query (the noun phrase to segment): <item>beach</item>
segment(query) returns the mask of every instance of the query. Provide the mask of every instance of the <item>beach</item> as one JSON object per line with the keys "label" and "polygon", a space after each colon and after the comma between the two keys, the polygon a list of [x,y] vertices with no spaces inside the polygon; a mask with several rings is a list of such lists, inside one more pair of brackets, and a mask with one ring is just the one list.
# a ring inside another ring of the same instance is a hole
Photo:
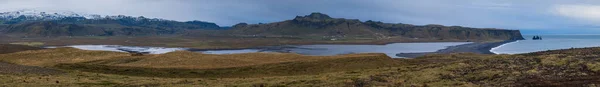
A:
{"label": "beach", "polygon": [[507,41],[493,42],[477,42],[466,44],[454,46],[450,46],[444,49],[439,50],[434,52],[430,52],[414,53],[399,53],[395,55],[401,57],[413,58],[423,56],[429,54],[439,54],[458,53],[468,53],[487,54],[494,54],[496,53],[489,51],[494,48],[502,45],[508,43],[518,41],[516,40],[505,40]]}

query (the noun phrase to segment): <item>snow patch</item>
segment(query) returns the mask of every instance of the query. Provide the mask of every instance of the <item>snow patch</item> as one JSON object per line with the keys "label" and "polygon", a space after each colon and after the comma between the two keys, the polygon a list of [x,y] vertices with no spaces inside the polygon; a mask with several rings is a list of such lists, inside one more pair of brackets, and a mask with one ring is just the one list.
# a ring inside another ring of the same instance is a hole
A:
{"label": "snow patch", "polygon": [[103,18],[99,15],[91,14],[84,14],[67,11],[59,12],[47,12],[35,10],[27,9],[23,10],[21,10],[9,12],[4,12],[0,13],[0,18],[5,19],[11,19],[18,18],[22,16],[28,18],[38,20],[54,20],[69,17],[83,17],[89,19],[94,19]]}
{"label": "snow patch", "polygon": [[8,12],[0,12],[0,19],[11,20],[9,19],[14,19],[22,17],[25,17],[27,21],[28,20],[58,20],[63,18],[76,17],[80,17],[88,19],[118,19],[131,18],[139,21],[140,20],[146,19],[150,21],[173,21],[171,20],[162,19],[154,18],[147,18],[140,16],[141,17],[136,17],[121,15],[111,16],[107,15],[89,14],[79,13],[68,11],[54,11],[56,12],[48,11],[41,11],[29,9],[25,9],[23,10],[14,11]]}

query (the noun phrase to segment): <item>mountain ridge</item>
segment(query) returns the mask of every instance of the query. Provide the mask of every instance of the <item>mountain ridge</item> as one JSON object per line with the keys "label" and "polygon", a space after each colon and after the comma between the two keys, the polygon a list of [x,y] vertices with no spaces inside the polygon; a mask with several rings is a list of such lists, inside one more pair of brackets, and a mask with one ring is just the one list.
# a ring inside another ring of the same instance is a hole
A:
{"label": "mountain ridge", "polygon": [[231,30],[235,35],[256,36],[286,36],[290,37],[299,36],[326,36],[331,38],[329,39],[350,38],[368,38],[381,39],[398,38],[411,39],[409,38],[418,39],[439,39],[441,40],[446,39],[469,40],[488,40],[492,39],[497,40],[523,40],[519,30],[511,30],[491,28],[475,28],[456,26],[431,25],[423,25],[423,26],[399,23],[395,24],[372,21],[371,20],[363,22],[357,19],[334,18],[322,13],[315,12],[304,16],[296,16],[294,19],[271,23],[263,24],[250,24],[242,23],[234,25]]}
{"label": "mountain ridge", "polygon": [[[1,20],[0,31],[7,34],[14,34],[18,36],[32,37],[75,36],[143,36],[166,35],[210,36],[245,37],[288,37],[306,39],[306,38],[330,40],[381,40],[392,39],[396,40],[419,39],[431,40],[472,41],[499,40],[519,40],[523,39],[519,30],[512,30],[489,28],[475,28],[456,26],[430,25],[415,25],[398,23],[394,24],[368,20],[363,22],[357,19],[334,18],[322,13],[315,12],[308,15],[302,16],[297,16],[293,19],[270,23],[251,24],[243,23],[236,24],[231,27],[222,27],[214,23],[201,21],[192,21],[182,22],[155,18],[135,17],[122,15],[101,17],[95,17],[91,19],[78,15],[72,15],[72,17],[55,16],[60,18],[56,19],[48,18],[37,18],[41,20],[28,19],[22,15],[19,17],[8,20]],[[219,30],[214,33],[190,33],[190,31],[197,31],[199,30]]]}
{"label": "mountain ridge", "polygon": [[185,30],[204,29],[223,29],[214,23],[194,20],[195,21],[190,21],[182,22],[170,20],[154,18],[148,18],[141,16],[137,17],[121,15],[111,16],[103,16],[92,14],[80,14],[72,12],[50,13],[33,10],[19,10],[21,11],[6,12],[0,13],[0,32],[2,32],[16,36],[27,37],[38,37],[71,36],[142,36],[155,35],[178,34]]}

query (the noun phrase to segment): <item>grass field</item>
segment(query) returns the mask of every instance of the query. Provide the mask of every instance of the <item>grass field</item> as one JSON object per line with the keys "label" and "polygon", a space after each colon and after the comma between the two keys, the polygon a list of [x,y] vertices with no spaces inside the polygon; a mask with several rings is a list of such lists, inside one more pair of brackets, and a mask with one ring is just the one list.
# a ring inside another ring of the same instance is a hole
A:
{"label": "grass field", "polygon": [[0,44],[0,54],[10,53],[22,51],[31,50],[38,50],[42,49],[42,48],[27,46],[22,45],[6,44]]}
{"label": "grass field", "polygon": [[[203,54],[190,52],[181,51],[158,55],[132,56],[126,53],[99,51],[88,51],[71,48],[54,48],[56,49],[37,50],[25,51],[0,55],[0,60],[6,62],[22,65],[43,67],[65,71],[67,73],[52,75],[40,75],[32,74],[20,75],[4,74],[1,78],[6,78],[1,81],[14,85],[59,86],[86,86],[95,85],[104,86],[145,85],[159,83],[158,85],[167,85],[176,84],[185,86],[198,85],[203,85],[222,86],[236,82],[249,82],[240,85],[260,85],[267,81],[257,81],[257,79],[266,79],[295,78],[287,81],[302,81],[299,83],[309,82],[315,80],[313,77],[323,74],[343,72],[350,70],[366,70],[380,68],[388,68],[399,64],[392,59],[383,54],[355,54],[335,56],[307,56],[295,54],[273,53],[255,53],[224,55]],[[131,81],[115,80],[124,78],[132,80],[144,80],[140,82],[136,81]],[[44,78],[51,78],[57,81],[44,81]],[[224,83],[220,81],[229,80],[235,82]],[[180,83],[171,81],[191,81]],[[323,77],[321,79],[320,83],[326,81]],[[205,81],[209,81],[209,83],[197,84]],[[155,82],[159,78],[162,82]],[[22,80],[24,81],[14,82],[16,80]]]}
{"label": "grass field", "polygon": [[412,59],[392,59],[382,54],[357,54],[333,56],[306,56],[295,54],[271,53],[260,53],[225,55],[214,55],[195,53],[182,51],[158,55],[132,56],[126,53],[95,51],[87,51],[70,48],[50,49],[23,51],[14,53],[0,54],[0,60],[15,64],[41,67],[63,71],[61,74],[0,74],[0,83],[5,86],[138,86],[184,86],[192,87],[203,86],[207,87],[236,86],[254,86],[258,87],[285,86],[352,86],[356,87],[371,86],[476,86],[594,86],[600,83],[600,48],[586,48],[550,51],[512,55],[487,55],[466,53],[450,54],[434,54]]}

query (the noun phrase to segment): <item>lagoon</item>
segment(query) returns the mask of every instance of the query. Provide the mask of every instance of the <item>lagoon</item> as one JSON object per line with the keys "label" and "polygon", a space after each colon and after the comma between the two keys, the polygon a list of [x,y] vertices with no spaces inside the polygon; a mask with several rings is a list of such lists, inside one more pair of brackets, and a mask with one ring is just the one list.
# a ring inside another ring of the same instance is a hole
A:
{"label": "lagoon", "polygon": [[292,53],[296,53],[305,55],[322,56],[327,56],[344,54],[361,53],[384,53],[389,56],[393,58],[403,58],[394,55],[400,53],[432,52],[452,46],[471,43],[472,42],[429,42],[427,43],[394,43],[383,45],[357,45],[335,44],[306,45],[289,45],[281,46],[261,47],[245,49],[223,50],[204,50],[200,51],[187,48],[176,48],[154,47],[125,46],[117,45],[79,45],[65,46],[68,47],[72,47],[85,50],[100,50],[105,51],[128,52],[143,52],[153,54],[161,54],[181,50],[186,50],[203,53],[210,54],[231,54],[242,53],[265,52],[273,52]]}
{"label": "lagoon", "polygon": [[411,53],[428,52],[432,52],[452,46],[471,43],[472,42],[430,42],[428,43],[395,43],[383,45],[350,45],[332,44],[310,45],[289,45],[285,46],[269,47],[250,49],[228,50],[219,50],[201,51],[197,51],[209,54],[227,54],[238,53],[261,52],[281,52],[296,53],[305,55],[326,56],[337,55],[341,54],[364,53],[384,53],[389,56],[393,58],[401,58],[395,55],[398,53]]}

